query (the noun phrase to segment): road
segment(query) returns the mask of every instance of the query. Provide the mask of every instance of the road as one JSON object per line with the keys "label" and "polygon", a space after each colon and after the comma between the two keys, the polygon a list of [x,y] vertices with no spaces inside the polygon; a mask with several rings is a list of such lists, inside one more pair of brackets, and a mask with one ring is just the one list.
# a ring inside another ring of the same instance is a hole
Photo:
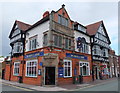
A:
{"label": "road", "polygon": [[[75,91],[118,91],[118,80],[112,80],[114,81],[110,81],[106,83],[105,81],[104,83],[93,86],[91,86],[84,88],[78,89]],[[120,82],[119,81],[119,83],[120,83]]]}
{"label": "road", "polygon": [[9,85],[4,83],[2,85],[2,91],[33,91],[33,90],[25,88],[19,87],[13,85]]}
{"label": "road", "polygon": [[[105,81],[104,83],[100,83],[100,84],[94,85],[94,86],[92,85],[89,86],[89,87],[81,88],[81,89],[75,89],[75,90],[74,89],[72,93],[74,93],[74,91],[79,91],[80,92],[80,91],[118,91],[118,80],[113,80],[106,83]],[[30,89],[19,87],[13,85],[5,84],[5,83],[2,83],[2,91],[34,91]],[[120,82],[119,83],[120,83]],[[64,93],[64,92],[63,92]],[[75,93],[76,93],[76,92]]]}

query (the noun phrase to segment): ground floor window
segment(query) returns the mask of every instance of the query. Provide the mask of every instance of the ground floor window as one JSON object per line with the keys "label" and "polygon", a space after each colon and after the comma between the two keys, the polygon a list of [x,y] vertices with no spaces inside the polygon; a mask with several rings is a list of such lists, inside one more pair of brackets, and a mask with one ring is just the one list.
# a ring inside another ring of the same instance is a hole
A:
{"label": "ground floor window", "polygon": [[79,64],[80,68],[80,75],[85,76],[86,76],[90,75],[90,71],[89,62],[80,62],[80,66]]}
{"label": "ground floor window", "polygon": [[64,77],[72,77],[72,61],[70,60],[64,60]]}
{"label": "ground floor window", "polygon": [[20,62],[14,62],[14,75],[17,75],[18,77],[19,74]]}
{"label": "ground floor window", "polygon": [[30,61],[26,61],[26,76],[33,77],[37,77],[37,60],[28,60]]}

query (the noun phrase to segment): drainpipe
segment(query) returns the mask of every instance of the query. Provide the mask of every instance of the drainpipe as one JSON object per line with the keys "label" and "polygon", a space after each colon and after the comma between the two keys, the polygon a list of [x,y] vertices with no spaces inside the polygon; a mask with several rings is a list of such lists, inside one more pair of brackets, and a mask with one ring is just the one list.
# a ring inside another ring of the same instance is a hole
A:
{"label": "drainpipe", "polygon": [[23,54],[22,66],[22,83],[23,83],[24,71],[24,66],[25,60],[24,62],[25,50],[25,40],[26,36],[24,32],[23,36],[24,34],[24,38],[22,38],[23,48],[23,52],[22,56]]}
{"label": "drainpipe", "polygon": [[11,54],[10,61],[10,71],[9,78],[9,82],[11,80],[11,76],[12,68],[12,51],[9,53]]}
{"label": "drainpipe", "polygon": [[94,82],[94,73],[93,60],[93,51],[92,53],[93,46],[93,42],[91,41],[91,37],[90,39],[91,49],[91,57],[92,69],[92,79]]}

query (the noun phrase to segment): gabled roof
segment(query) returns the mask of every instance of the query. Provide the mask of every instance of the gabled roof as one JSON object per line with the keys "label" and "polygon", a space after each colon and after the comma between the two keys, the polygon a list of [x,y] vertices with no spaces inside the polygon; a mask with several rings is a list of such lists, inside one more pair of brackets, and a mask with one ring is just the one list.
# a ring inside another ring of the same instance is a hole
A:
{"label": "gabled roof", "polygon": [[25,31],[27,31],[34,28],[35,27],[42,23],[47,21],[48,19],[49,21],[49,15],[45,17],[44,17],[40,20],[38,21],[30,27],[30,28]]}
{"label": "gabled roof", "polygon": [[106,35],[108,39],[110,45],[111,43],[111,42],[108,35],[105,27],[103,21],[100,21],[86,26],[87,27],[87,31],[86,29],[88,35],[89,34],[91,36],[95,36],[98,31],[99,28],[102,23],[102,25],[103,27]]}
{"label": "gabled roof", "polygon": [[19,29],[23,31],[26,31],[31,25],[25,23],[20,21],[16,21],[16,25],[17,24]]}
{"label": "gabled roof", "polygon": [[100,21],[86,26],[87,28],[87,33],[90,35],[95,35],[97,32],[99,27],[102,23],[102,21]]}
{"label": "gabled roof", "polygon": [[16,20],[10,33],[9,38],[10,38],[16,25],[17,25],[20,30],[22,31],[26,31],[31,25],[25,23],[20,21]]}

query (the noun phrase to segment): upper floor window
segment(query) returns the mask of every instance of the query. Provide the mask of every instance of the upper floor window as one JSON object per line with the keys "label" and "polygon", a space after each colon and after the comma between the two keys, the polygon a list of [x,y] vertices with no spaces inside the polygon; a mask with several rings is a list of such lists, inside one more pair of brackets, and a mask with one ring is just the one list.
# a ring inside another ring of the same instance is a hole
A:
{"label": "upper floor window", "polygon": [[67,49],[71,49],[71,39],[65,38],[65,48]]}
{"label": "upper floor window", "polygon": [[85,53],[89,53],[89,46],[86,41],[85,38],[77,37],[80,39],[77,39],[77,47],[79,51],[80,52]]}
{"label": "upper floor window", "polygon": [[44,39],[43,44],[46,45],[47,45],[48,42],[47,37],[48,37],[46,33],[44,36]]}
{"label": "upper floor window", "polygon": [[86,33],[86,30],[83,26],[79,25],[78,26],[78,30],[82,31]]}
{"label": "upper floor window", "polygon": [[95,45],[94,44],[93,50],[93,54],[96,55],[101,55],[101,50],[99,46]]}
{"label": "upper floor window", "polygon": [[103,56],[108,57],[108,50],[107,49],[103,49]]}
{"label": "upper floor window", "polygon": [[68,26],[68,19],[60,15],[58,15],[58,23],[59,23],[65,26]]}
{"label": "upper floor window", "polygon": [[23,52],[22,49],[23,51],[23,46],[22,42],[17,42],[14,44],[13,51],[15,53],[19,53]]}
{"label": "upper floor window", "polygon": [[14,75],[19,75],[19,73],[20,69],[19,71],[20,66],[20,62],[14,62]]}
{"label": "upper floor window", "polygon": [[37,36],[35,36],[29,39],[29,50],[33,50],[37,48]]}
{"label": "upper floor window", "polygon": [[56,35],[54,33],[54,45],[60,47],[62,47],[62,36]]}
{"label": "upper floor window", "polygon": [[20,33],[20,31],[17,27],[16,31],[15,29],[12,35],[12,37],[15,36]]}

